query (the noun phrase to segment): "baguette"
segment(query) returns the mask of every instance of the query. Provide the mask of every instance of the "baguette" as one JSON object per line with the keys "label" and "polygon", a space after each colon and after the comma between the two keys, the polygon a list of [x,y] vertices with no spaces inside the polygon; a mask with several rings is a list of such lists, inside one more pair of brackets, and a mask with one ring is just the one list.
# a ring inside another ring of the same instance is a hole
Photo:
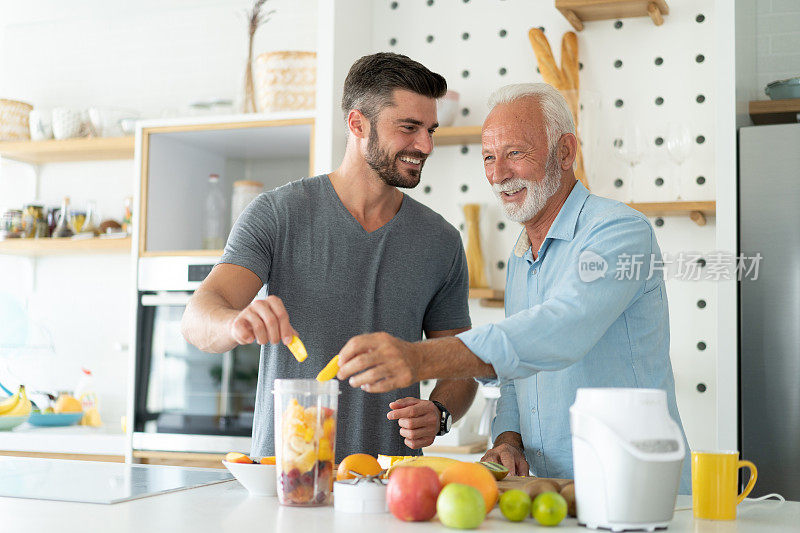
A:
{"label": "baguette", "polygon": [[540,72],[545,82],[551,85],[558,90],[564,90],[569,88],[563,74],[556,64],[548,40],[542,31],[537,28],[530,28],[528,36],[532,47],[535,53]]}
{"label": "baguette", "polygon": [[577,35],[573,32],[566,32],[562,38],[561,57],[561,69],[567,83],[569,89],[579,91],[579,59]]}
{"label": "baguette", "polygon": [[463,209],[467,230],[467,236],[466,255],[468,271],[469,288],[484,288],[488,287],[488,283],[481,245],[479,226],[479,222],[480,204],[464,204]]}

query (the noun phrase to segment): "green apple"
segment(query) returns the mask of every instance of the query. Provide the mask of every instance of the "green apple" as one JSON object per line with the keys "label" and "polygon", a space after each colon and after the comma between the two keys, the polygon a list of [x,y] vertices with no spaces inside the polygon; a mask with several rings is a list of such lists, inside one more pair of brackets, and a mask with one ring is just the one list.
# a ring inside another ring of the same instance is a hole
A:
{"label": "green apple", "polygon": [[484,520],[486,513],[486,505],[480,491],[471,486],[457,483],[449,483],[442,489],[437,500],[437,510],[440,521],[447,527],[459,529],[473,529],[478,527]]}

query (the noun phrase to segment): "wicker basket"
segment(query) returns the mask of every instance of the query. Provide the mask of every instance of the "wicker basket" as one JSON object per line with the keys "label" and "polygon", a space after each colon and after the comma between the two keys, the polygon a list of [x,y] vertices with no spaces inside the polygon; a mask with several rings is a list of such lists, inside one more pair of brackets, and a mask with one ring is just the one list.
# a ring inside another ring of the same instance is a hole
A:
{"label": "wicker basket", "polygon": [[29,114],[33,106],[23,102],[6,99],[0,99],[0,141],[30,140],[29,119]]}
{"label": "wicker basket", "polygon": [[316,84],[316,52],[284,51],[261,53],[255,60],[254,73],[256,88],[256,104],[258,112],[315,110]]}

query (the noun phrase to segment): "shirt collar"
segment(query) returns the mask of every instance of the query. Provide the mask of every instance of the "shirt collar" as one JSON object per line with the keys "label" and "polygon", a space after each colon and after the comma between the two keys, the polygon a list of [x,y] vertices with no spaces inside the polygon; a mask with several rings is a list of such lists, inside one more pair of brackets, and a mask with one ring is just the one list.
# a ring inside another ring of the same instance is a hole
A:
{"label": "shirt collar", "polygon": [[[585,202],[590,193],[580,181],[577,181],[550,228],[545,239],[545,242],[549,239],[572,240],[574,236],[578,218]],[[523,229],[514,247],[514,254],[518,257],[523,257],[531,245],[527,232]]]}

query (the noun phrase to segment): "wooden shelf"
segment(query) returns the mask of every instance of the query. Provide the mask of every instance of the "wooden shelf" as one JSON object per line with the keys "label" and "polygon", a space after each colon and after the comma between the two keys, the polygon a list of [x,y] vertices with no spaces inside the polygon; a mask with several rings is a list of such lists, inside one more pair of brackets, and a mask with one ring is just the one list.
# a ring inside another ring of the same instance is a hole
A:
{"label": "wooden shelf", "polygon": [[125,159],[133,159],[135,139],[132,135],[127,137],[91,138],[82,138],[59,140],[4,142],[0,142],[0,157],[28,163],[37,164],[56,162]]}
{"label": "wooden shelf", "polygon": [[469,299],[480,299],[479,303],[481,306],[488,307],[500,308],[504,307],[504,291],[485,288],[469,288]]}
{"label": "wooden shelf", "polygon": [[749,113],[753,123],[757,125],[774,124],[797,123],[800,112],[800,99],[783,99],[779,100],[762,100],[749,102]]}
{"label": "wooden shelf", "polygon": [[637,17],[650,16],[656,26],[663,24],[663,16],[670,12],[665,0],[555,0],[555,6],[577,31],[583,30],[584,22],[589,21],[608,20]]}
{"label": "wooden shelf", "polygon": [[478,144],[481,142],[481,132],[482,126],[460,126],[456,127],[442,127],[437,129],[433,136],[435,146],[459,145]]}
{"label": "wooden shelf", "polygon": [[74,254],[78,255],[87,254],[129,253],[131,249],[131,237],[111,238],[73,239],[69,238],[59,239],[46,238],[42,239],[9,239],[0,241],[0,255],[14,255],[33,256]]}
{"label": "wooden shelf", "polygon": [[629,206],[648,216],[663,216],[686,215],[699,225],[702,226],[706,224],[706,216],[716,216],[716,201],[679,201],[676,202],[629,203]]}
{"label": "wooden shelf", "polygon": [[140,252],[140,257],[185,257],[189,256],[200,257],[214,257],[219,258],[223,255],[224,251],[223,249],[213,250],[200,250],[193,249],[189,250],[181,250],[159,251],[148,251]]}

